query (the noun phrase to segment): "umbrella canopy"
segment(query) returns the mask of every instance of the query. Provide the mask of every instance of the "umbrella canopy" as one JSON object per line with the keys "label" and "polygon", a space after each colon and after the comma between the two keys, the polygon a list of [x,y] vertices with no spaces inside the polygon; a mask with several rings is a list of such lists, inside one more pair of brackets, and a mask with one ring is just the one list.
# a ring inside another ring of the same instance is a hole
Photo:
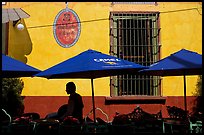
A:
{"label": "umbrella canopy", "polygon": [[113,76],[118,75],[135,73],[135,72],[145,68],[148,68],[146,67],[126,60],[120,59],[116,57],[105,54],[102,53],[94,50],[88,49],[90,50],[85,51],[81,53],[76,56],[62,62],[35,75],[36,76],[41,77],[45,77],[49,79],[66,78],[80,78],[91,79],[92,89],[92,95],[93,109],[94,123],[95,121],[95,111],[94,98],[94,94],[93,79],[102,77]]}
{"label": "umbrella canopy", "polygon": [[4,78],[21,77],[30,77],[40,72],[41,71],[37,69],[20,61],[17,60],[3,54],[2,55],[2,77]]}
{"label": "umbrella canopy", "polygon": [[35,75],[41,77],[45,77],[49,79],[54,78],[82,78],[91,79],[109,76],[119,75],[121,74],[134,73],[139,70],[143,69],[147,67],[125,60],[112,56],[93,50],[90,49],[84,52],[83,52],[76,56],[58,64],[44,71],[37,74]]}
{"label": "umbrella canopy", "polygon": [[185,74],[186,75],[201,75],[202,73],[202,55],[199,54],[195,52],[190,51],[185,49],[181,49],[181,50],[175,53],[174,53],[167,57],[149,66],[149,67],[150,68],[139,71],[139,72],[151,75],[160,76],[180,76]]}
{"label": "umbrella canopy", "polygon": [[186,81],[185,76],[188,75],[201,75],[202,73],[202,55],[199,54],[195,52],[190,51],[185,49],[181,49],[180,51],[176,52],[165,58],[151,65],[150,65],[148,69],[144,69],[139,71],[140,73],[149,75],[160,76],[184,76],[184,95],[185,109],[187,112],[186,99]]}

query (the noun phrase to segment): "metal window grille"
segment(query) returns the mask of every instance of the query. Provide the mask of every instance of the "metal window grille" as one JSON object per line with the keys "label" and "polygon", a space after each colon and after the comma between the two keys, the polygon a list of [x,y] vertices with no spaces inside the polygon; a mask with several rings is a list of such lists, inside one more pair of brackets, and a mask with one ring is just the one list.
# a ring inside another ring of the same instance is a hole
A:
{"label": "metal window grille", "polygon": [[[112,12],[110,15],[110,35],[111,39],[110,48],[110,54],[117,57],[137,63],[142,65],[147,66],[159,60],[160,55],[159,35],[160,31],[159,24],[159,13],[155,12],[151,13],[130,13]],[[121,75],[117,76],[111,76],[111,96],[135,95],[143,95],[156,96],[161,95],[160,88],[161,81],[160,77],[156,76],[142,75]]]}

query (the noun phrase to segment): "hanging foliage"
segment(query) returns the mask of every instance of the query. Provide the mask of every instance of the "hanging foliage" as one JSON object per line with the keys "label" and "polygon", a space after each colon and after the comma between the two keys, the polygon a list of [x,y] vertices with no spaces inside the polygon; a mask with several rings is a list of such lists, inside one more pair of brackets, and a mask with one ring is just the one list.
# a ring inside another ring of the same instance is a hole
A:
{"label": "hanging foliage", "polygon": [[21,93],[23,89],[24,85],[23,81],[21,79],[17,78],[3,78],[2,81],[2,108],[6,110],[12,117],[21,115],[24,111],[24,107],[23,98],[21,97]]}

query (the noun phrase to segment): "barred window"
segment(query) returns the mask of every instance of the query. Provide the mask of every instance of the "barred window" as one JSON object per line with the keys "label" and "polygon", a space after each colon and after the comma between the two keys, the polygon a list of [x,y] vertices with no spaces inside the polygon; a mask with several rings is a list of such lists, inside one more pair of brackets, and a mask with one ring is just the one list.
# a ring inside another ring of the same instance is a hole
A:
{"label": "barred window", "polygon": [[[159,36],[160,32],[159,23],[159,12],[147,13],[136,13],[130,12],[126,13],[116,12],[112,12],[110,15],[110,42],[111,40],[110,47],[110,54],[114,56],[146,66],[148,66],[153,63],[159,60],[160,54]],[[140,95],[157,96],[161,95],[160,88],[160,84],[161,82],[160,77],[156,76],[142,75],[120,75],[118,76],[112,76],[110,82],[111,80],[111,96],[135,95]]]}

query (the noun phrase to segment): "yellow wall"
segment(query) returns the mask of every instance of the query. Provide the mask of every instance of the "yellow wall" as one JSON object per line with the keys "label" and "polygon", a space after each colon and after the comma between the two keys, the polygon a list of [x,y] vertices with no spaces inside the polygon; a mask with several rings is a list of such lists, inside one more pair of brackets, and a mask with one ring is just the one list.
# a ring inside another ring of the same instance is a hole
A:
{"label": "yellow wall", "polygon": [[[9,55],[13,55],[24,62],[27,56],[27,63],[39,69],[44,70],[54,65],[72,57],[88,49],[94,49],[108,54],[109,52],[110,41],[109,36],[109,20],[87,22],[81,23],[81,33],[79,39],[75,45],[70,48],[64,48],[57,44],[54,38],[52,26],[35,28],[30,28],[28,27],[51,25],[53,24],[54,19],[58,12],[66,7],[65,2],[12,2],[7,5],[7,7],[20,7],[30,15],[30,18],[24,19],[30,37],[26,37],[20,34],[20,31],[10,30],[9,46]],[[68,7],[76,12],[81,22],[85,21],[109,18],[109,13],[112,11],[160,11],[160,25],[161,29],[160,33],[161,53],[161,59],[183,48],[191,50],[202,54],[202,3],[196,2],[158,2],[158,6],[152,5],[136,5],[124,4],[112,5],[111,3],[95,2],[69,2]],[[51,80],[35,77],[33,78],[23,78],[25,86],[22,94],[28,96],[61,96],[66,95],[65,90],[65,83],[71,79],[55,79]],[[162,88],[163,96],[183,96],[183,77],[164,77],[163,79]],[[110,82],[108,77],[104,78],[94,80],[95,92],[95,96],[110,96],[110,91],[109,84]],[[73,80],[76,83],[78,91],[82,96],[91,96],[91,85],[90,80],[86,79],[82,80],[78,79]],[[187,76],[187,96],[190,96],[195,89],[197,78],[197,76]],[[21,48],[17,47],[15,43],[21,43]],[[17,36],[14,43],[13,39],[14,35]],[[27,44],[28,48],[25,48]],[[24,50],[22,54],[22,49]],[[19,56],[20,53],[22,57]]]}
{"label": "yellow wall", "polygon": [[[164,4],[164,2],[162,7],[164,8],[163,13],[161,13],[161,35],[162,53],[161,58],[163,58],[167,55],[169,55],[173,52],[175,52],[183,48],[191,50],[200,53],[198,54],[202,54],[202,6],[200,3],[194,2],[195,3],[187,2],[178,2],[169,3],[168,1],[168,4]],[[167,77],[163,78],[163,95],[174,96],[179,96],[183,95],[183,78],[182,76],[180,77]],[[197,76],[187,76],[186,78],[186,82],[187,96],[191,96],[193,91],[195,91],[197,80]],[[184,9],[193,9],[191,8],[196,8],[192,10],[187,10],[176,12],[165,12],[168,11]]]}

